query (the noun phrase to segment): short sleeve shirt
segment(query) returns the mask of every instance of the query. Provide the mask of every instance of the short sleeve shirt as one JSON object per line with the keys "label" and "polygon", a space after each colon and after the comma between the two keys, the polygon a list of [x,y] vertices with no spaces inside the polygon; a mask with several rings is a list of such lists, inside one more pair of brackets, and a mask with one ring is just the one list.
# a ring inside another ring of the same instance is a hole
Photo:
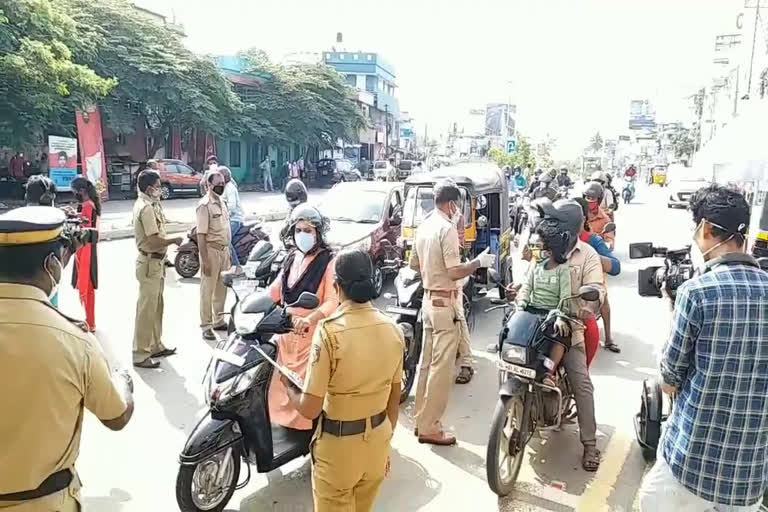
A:
{"label": "short sleeve shirt", "polygon": [[111,372],[97,339],[68,320],[49,304],[43,291],[33,286],[0,283],[0,412],[0,418],[13,421],[0,421],[0,438],[4,441],[0,453],[0,495],[35,489],[50,475],[60,470],[73,467],[78,456],[84,408],[102,420],[116,419],[126,411],[126,404],[111,379]]}
{"label": "short sleeve shirt", "polygon": [[436,208],[425,219],[417,231],[411,258],[418,263],[418,267],[422,277],[424,288],[428,290],[441,290],[448,291],[455,290],[457,285],[448,275],[447,270],[460,264],[459,236],[456,229],[448,218]]}
{"label": "short sleeve shirt", "polygon": [[215,199],[207,195],[200,200],[196,211],[197,225],[197,233],[206,235],[206,241],[218,244],[222,246],[228,246],[231,242],[231,236],[228,212],[226,206],[220,197]]}
{"label": "short sleeve shirt", "polygon": [[148,253],[155,252],[165,252],[165,248],[154,247],[149,240],[152,235],[158,235],[162,238],[166,235],[165,224],[166,220],[162,208],[159,201],[153,201],[150,197],[140,192],[134,205],[133,214],[133,222],[135,238],[137,249]]}
{"label": "short sleeve shirt", "polygon": [[370,303],[358,304],[348,300],[340,306],[336,313],[320,323],[314,334],[304,392],[324,399],[323,409],[327,417],[334,420],[351,421],[373,416],[386,410],[392,384],[401,382],[403,370],[404,339],[401,331],[390,318],[376,309]]}

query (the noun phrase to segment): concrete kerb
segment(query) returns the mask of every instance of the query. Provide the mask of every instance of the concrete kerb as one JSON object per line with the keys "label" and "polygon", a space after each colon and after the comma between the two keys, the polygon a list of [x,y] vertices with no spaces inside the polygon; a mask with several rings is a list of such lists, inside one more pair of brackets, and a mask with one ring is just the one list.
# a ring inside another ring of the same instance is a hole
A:
{"label": "concrete kerb", "polygon": [[[134,230],[132,226],[125,226],[121,227],[113,227],[101,230],[99,235],[100,241],[108,241],[132,238],[134,237]],[[261,219],[267,222],[282,221],[287,215],[287,210],[282,211],[275,211],[264,214],[252,214],[247,216],[245,220],[254,220]],[[185,233],[194,227],[195,223],[172,222],[166,223],[166,230],[167,234]]]}

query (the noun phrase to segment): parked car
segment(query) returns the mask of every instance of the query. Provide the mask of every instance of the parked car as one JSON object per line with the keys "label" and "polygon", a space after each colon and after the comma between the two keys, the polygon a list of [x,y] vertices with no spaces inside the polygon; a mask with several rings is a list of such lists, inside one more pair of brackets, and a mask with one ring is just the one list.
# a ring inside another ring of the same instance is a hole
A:
{"label": "parked car", "polygon": [[692,177],[689,179],[678,179],[672,182],[670,186],[670,193],[667,204],[668,208],[686,208],[689,206],[691,197],[699,189],[708,185],[708,181],[702,178]]}
{"label": "parked car", "polygon": [[398,179],[406,179],[411,175],[412,171],[415,166],[415,162],[411,160],[401,160],[398,165]]}
{"label": "parked car", "polygon": [[400,227],[402,220],[403,184],[399,182],[376,182],[363,181],[354,183],[341,183],[334,186],[324,198],[320,206],[321,213],[330,219],[330,229],[327,236],[328,243],[333,247],[342,248],[355,247],[367,251],[374,263],[374,279],[377,296],[382,292],[387,270],[383,269],[385,260],[398,258],[402,256],[396,245],[396,241],[400,234]]}
{"label": "parked car", "polygon": [[[201,197],[202,193],[200,185],[203,175],[182,161],[170,159],[159,159],[158,163],[162,186],[162,199],[168,199],[176,196],[185,195],[196,195]],[[136,181],[138,174],[137,172],[132,179],[132,190],[136,193]]]}
{"label": "parked car", "polygon": [[376,160],[373,166],[374,174],[374,178],[379,181],[387,181],[389,177],[394,178],[397,176],[397,172],[390,162],[386,160]]}
{"label": "parked car", "polygon": [[322,182],[329,182],[332,184],[348,181],[360,181],[362,178],[358,170],[354,168],[352,162],[346,159],[320,159],[317,164],[318,179]]}

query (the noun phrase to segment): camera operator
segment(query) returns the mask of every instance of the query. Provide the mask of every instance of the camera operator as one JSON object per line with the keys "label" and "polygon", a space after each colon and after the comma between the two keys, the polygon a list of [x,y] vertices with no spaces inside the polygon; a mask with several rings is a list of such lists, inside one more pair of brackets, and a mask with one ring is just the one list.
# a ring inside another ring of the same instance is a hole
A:
{"label": "camera operator", "polygon": [[678,287],[670,338],[664,348],[660,365],[664,391],[677,396],[659,445],[657,462],[645,478],[640,493],[641,511],[720,510],[757,511],[766,488],[768,449],[768,335],[768,273],[760,270],[756,261],[745,253],[745,237],[750,215],[748,204],[738,191],[713,184],[696,192],[690,201],[695,225],[693,251],[699,250],[704,261],[698,275]]}
{"label": "camera operator", "polygon": [[0,216],[0,390],[0,413],[3,448],[0,452],[0,509],[32,511],[78,511],[80,481],[75,470],[82,428],[83,408],[89,409],[108,428],[119,431],[129,422],[133,411],[132,386],[127,374],[116,374],[114,380],[102,349],[85,324],[64,317],[49,301],[62,279],[62,270],[71,255],[84,241],[75,228],[69,231],[64,228],[65,214],[59,209],[43,206],[18,208]]}

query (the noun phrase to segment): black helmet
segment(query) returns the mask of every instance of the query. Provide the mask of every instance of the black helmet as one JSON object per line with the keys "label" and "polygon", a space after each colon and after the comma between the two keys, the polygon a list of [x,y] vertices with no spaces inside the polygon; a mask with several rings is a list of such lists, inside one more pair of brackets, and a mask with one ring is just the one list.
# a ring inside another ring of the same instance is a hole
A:
{"label": "black helmet", "polygon": [[294,232],[296,224],[301,221],[307,221],[314,227],[317,233],[317,247],[325,246],[324,234],[328,231],[330,222],[316,207],[306,204],[301,204],[295,207],[291,213],[288,227],[285,231],[280,233],[283,238],[283,242],[286,247],[295,246],[294,239]]}
{"label": "black helmet", "polygon": [[305,185],[300,179],[292,179],[285,185],[285,197],[291,208],[294,208],[300,204],[307,202],[308,193]]}
{"label": "black helmet", "polygon": [[582,194],[583,197],[591,197],[595,198],[601,202],[604,195],[604,189],[601,183],[594,181],[590,181],[585,184]]}
{"label": "black helmet", "polygon": [[53,206],[54,201],[57,189],[53,181],[45,175],[33,175],[28,180],[25,186],[26,187],[25,200],[29,205],[36,205]]}
{"label": "black helmet", "polygon": [[584,223],[584,217],[582,208],[576,201],[569,199],[562,199],[553,203],[548,199],[539,199],[534,201],[532,205],[537,209],[541,216],[541,221],[537,224],[536,231],[545,239],[553,253],[553,256],[558,263],[566,262],[567,255],[575,246]]}
{"label": "black helmet", "polygon": [[550,184],[553,179],[552,175],[548,173],[545,173],[540,176],[540,181],[544,184]]}
{"label": "black helmet", "polygon": [[604,174],[600,171],[594,171],[590,177],[591,182],[592,181],[597,182],[602,185],[606,184],[605,183],[605,178]]}

